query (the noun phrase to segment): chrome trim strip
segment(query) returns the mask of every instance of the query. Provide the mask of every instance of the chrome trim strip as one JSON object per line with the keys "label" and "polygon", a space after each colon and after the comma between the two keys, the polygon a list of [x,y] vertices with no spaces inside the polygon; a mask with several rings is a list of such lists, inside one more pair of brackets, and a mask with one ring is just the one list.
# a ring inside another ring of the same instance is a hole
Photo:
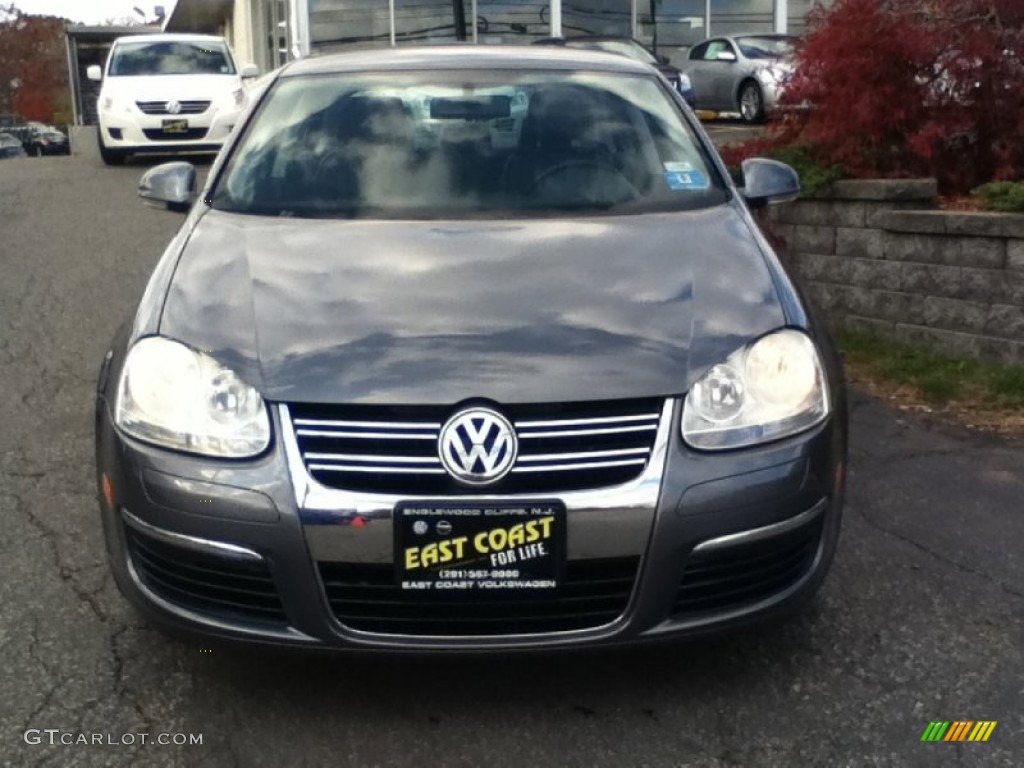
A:
{"label": "chrome trim strip", "polygon": [[550,465],[531,466],[523,467],[516,466],[510,471],[513,473],[530,473],[550,471],[562,471],[583,470],[624,466],[637,465],[642,465],[646,463],[646,459],[631,459],[626,460],[598,462]]}
{"label": "chrome trim strip", "polygon": [[323,420],[303,418],[296,418],[293,423],[298,426],[323,426],[376,428],[384,430],[394,430],[411,429],[415,430],[430,429],[440,430],[442,424],[434,422],[388,422],[366,421],[332,420]]}
{"label": "chrome trim strip", "polygon": [[308,469],[320,471],[353,472],[383,473],[394,474],[446,474],[445,470],[441,468],[398,467],[353,465],[315,464],[310,464]]}
{"label": "chrome trim strip", "polygon": [[586,428],[574,430],[555,431],[535,432],[516,432],[519,440],[534,438],[579,436],[603,434],[614,434],[645,431],[652,431],[658,429],[658,424],[650,424],[650,425],[586,429]]}
{"label": "chrome trim strip", "polygon": [[424,456],[418,457],[368,455],[321,453],[305,453],[303,457],[307,460],[328,460],[347,461],[370,462],[375,461],[383,464],[392,463],[431,464],[440,466],[440,461],[435,457]]}
{"label": "chrome trim strip", "polygon": [[813,507],[795,516],[783,521],[765,526],[707,540],[693,548],[692,553],[713,551],[758,541],[780,535],[794,530],[810,523],[824,511],[828,503],[828,499],[822,499]]}
{"label": "chrome trim strip", "polygon": [[548,460],[564,460],[594,458],[603,458],[617,456],[630,456],[641,455],[647,457],[650,453],[650,448],[631,448],[600,451],[590,451],[571,453],[549,454],[543,454],[520,456],[516,459],[518,463],[543,461]]}
{"label": "chrome trim strip", "polygon": [[121,511],[124,521],[139,532],[160,540],[165,543],[196,551],[239,560],[256,561],[262,562],[264,558],[256,552],[248,548],[233,544],[209,540],[174,532],[155,526],[140,519],[122,507]]}
{"label": "chrome trim strip", "polygon": [[438,434],[403,433],[399,432],[352,432],[299,429],[295,433],[302,436],[323,437],[350,438],[389,439],[425,439],[434,440],[438,439]]}
{"label": "chrome trim strip", "polygon": [[574,426],[592,424],[607,424],[646,420],[656,421],[659,417],[658,413],[611,417],[597,417],[580,419],[523,421],[514,423],[517,428],[569,426]]}

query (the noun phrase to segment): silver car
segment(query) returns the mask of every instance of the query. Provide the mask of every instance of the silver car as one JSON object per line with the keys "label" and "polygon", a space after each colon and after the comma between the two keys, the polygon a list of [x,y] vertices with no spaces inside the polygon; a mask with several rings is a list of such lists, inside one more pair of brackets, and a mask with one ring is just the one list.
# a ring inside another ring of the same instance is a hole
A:
{"label": "silver car", "polygon": [[795,38],[785,35],[761,34],[717,37],[701,42],[692,49],[682,70],[691,80],[696,98],[696,108],[720,112],[738,112],[746,122],[759,123],[775,108],[786,82],[794,71],[791,60]]}

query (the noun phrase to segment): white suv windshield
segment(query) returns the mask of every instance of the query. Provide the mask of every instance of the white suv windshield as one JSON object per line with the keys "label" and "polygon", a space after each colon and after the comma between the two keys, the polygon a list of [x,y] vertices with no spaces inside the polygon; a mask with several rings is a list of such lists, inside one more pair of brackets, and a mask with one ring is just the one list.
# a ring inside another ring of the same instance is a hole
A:
{"label": "white suv windshield", "polygon": [[225,44],[215,41],[169,41],[149,42],[141,41],[121,43],[115,48],[108,75],[114,77],[125,76],[178,75],[233,75],[236,71]]}
{"label": "white suv windshield", "polygon": [[656,77],[572,72],[454,71],[295,77],[278,81],[232,154],[212,194],[214,209],[270,215],[383,218],[435,218],[583,210],[596,213],[632,213],[705,207],[725,201],[727,193],[703,148],[669,94]]}

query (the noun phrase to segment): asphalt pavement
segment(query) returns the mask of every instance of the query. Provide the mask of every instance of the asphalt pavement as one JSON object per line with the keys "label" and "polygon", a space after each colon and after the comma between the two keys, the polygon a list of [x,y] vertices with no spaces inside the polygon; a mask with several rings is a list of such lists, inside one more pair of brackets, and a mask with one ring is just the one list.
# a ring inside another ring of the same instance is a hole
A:
{"label": "asphalt pavement", "polygon": [[[0,764],[6,766],[593,766],[1021,766],[1024,752],[1024,442],[980,434],[897,412],[863,395],[853,394],[849,494],[837,558],[820,596],[798,617],[723,637],[612,651],[554,655],[426,656],[323,655],[257,651],[169,638],[146,626],[122,600],[107,571],[95,497],[91,426],[94,378],[109,339],[136,300],[181,216],[145,207],[133,194],[142,166],[111,169],[83,157],[0,161]],[[996,720],[997,726],[985,743],[920,742],[932,720]],[[203,742],[184,746],[155,744],[160,734]]]}

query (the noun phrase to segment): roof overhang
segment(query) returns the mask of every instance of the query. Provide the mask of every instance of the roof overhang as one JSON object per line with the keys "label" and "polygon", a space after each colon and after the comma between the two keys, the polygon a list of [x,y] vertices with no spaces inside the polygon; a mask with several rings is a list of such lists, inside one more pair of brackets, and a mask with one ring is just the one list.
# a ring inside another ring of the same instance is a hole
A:
{"label": "roof overhang", "polygon": [[164,32],[195,32],[217,34],[224,24],[233,15],[234,0],[178,0],[173,10],[164,23]]}
{"label": "roof overhang", "polygon": [[68,37],[85,40],[95,40],[110,41],[123,36],[159,33],[161,28],[154,26],[92,26],[72,24],[66,24],[65,30]]}

